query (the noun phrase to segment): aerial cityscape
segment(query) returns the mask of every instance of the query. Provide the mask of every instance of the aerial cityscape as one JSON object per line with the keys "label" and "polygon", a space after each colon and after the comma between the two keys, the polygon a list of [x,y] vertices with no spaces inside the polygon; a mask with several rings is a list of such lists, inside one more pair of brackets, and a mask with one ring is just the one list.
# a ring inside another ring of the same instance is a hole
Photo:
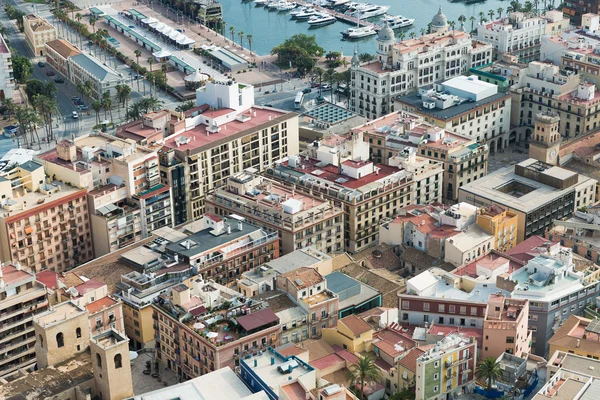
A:
{"label": "aerial cityscape", "polygon": [[425,0],[108,0],[3,0],[0,12],[0,400],[600,400],[600,0]]}

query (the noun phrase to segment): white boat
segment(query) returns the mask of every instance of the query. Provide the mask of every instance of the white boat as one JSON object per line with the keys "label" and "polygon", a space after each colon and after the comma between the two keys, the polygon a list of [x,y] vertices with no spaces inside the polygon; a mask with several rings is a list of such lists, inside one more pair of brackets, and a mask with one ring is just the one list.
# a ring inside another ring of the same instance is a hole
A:
{"label": "white boat", "polygon": [[329,0],[329,3],[330,1],[332,7],[337,7],[341,6],[346,5],[348,4],[350,0]]}
{"label": "white boat", "polygon": [[415,20],[415,19],[411,18],[407,18],[403,16],[399,15],[397,16],[389,16],[383,17],[382,16],[381,21],[384,25],[387,21],[387,23],[391,29],[397,29],[412,26]]}
{"label": "white boat", "polygon": [[290,12],[290,16],[293,18],[295,18],[297,14],[299,14],[307,10],[309,8],[307,7],[301,6],[303,7],[298,7],[293,10]]}
{"label": "white boat", "polygon": [[358,9],[350,15],[355,18],[359,18],[359,17],[364,19],[378,16],[383,15],[389,10],[390,6],[384,6],[372,5],[362,9]]}
{"label": "white boat", "polygon": [[276,0],[272,0],[274,1],[270,1],[264,6],[268,9],[275,9],[280,5],[284,3],[284,1]]}
{"label": "white boat", "polygon": [[336,18],[328,14],[320,14],[310,17],[308,21],[309,26],[314,27],[318,27],[328,25],[336,22],[337,20]]}
{"label": "white boat", "polygon": [[264,6],[267,2],[269,0],[254,0],[255,6]]}
{"label": "white boat", "polygon": [[365,26],[363,27],[350,28],[342,32],[343,37],[350,40],[363,38],[375,35],[377,32],[373,26]]}
{"label": "white boat", "polygon": [[319,14],[317,11],[311,8],[309,8],[303,12],[296,14],[295,17],[298,20],[306,20],[310,18]]}
{"label": "white boat", "polygon": [[277,8],[278,11],[281,12],[289,11],[297,7],[297,4],[294,2],[282,2],[284,3],[280,3],[280,4]]}

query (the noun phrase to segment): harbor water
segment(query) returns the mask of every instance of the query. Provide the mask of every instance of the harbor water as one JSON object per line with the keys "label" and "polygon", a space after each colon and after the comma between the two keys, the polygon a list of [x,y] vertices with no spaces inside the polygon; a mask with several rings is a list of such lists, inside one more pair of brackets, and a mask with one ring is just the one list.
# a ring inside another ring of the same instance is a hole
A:
{"label": "harbor water", "polygon": [[[352,25],[338,21],[333,24],[316,28],[310,28],[306,21],[300,21],[292,20],[288,12],[271,11],[261,6],[256,6],[253,1],[231,0],[219,0],[223,7],[224,19],[227,24],[225,35],[230,38],[229,26],[235,27],[235,41],[239,44],[238,32],[243,31],[245,35],[252,34],[252,50],[261,56],[270,53],[271,49],[281,43],[286,39],[298,33],[314,34],[319,45],[327,51],[340,51],[345,55],[352,54],[356,45],[360,53],[366,52],[375,53],[375,36],[356,41],[343,41],[341,32]],[[373,4],[390,6],[387,15],[402,15],[409,18],[416,18],[413,27],[402,29],[407,39],[412,30],[419,37],[422,29],[426,29],[433,16],[437,13],[440,6],[450,22],[455,21],[455,30],[461,26],[457,19],[463,14],[466,18],[465,27],[467,31],[471,29],[470,16],[476,17],[475,26],[479,20],[479,13],[483,11],[486,19],[489,19],[488,11],[493,10],[497,16],[497,8],[504,8],[503,16],[511,3],[507,0],[487,0],[469,5],[464,2],[457,2],[426,0],[370,0]],[[369,21],[380,23],[380,17],[375,17]],[[244,35],[244,48],[249,46]],[[397,38],[400,30],[395,30]]]}

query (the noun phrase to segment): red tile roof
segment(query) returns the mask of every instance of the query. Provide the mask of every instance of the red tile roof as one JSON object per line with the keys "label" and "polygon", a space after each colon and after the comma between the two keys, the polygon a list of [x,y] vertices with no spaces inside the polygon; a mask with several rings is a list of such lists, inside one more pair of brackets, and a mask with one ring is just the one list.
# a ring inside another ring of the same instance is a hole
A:
{"label": "red tile roof", "polygon": [[511,249],[505,252],[506,254],[515,258],[526,262],[533,258],[537,255],[541,253],[538,248],[547,247],[547,243],[555,244],[558,242],[553,242],[539,235],[536,235],[529,238],[518,244]]}
{"label": "red tile roof", "polygon": [[105,283],[98,280],[94,278],[93,278],[80,285],[76,286],[77,291],[82,295],[92,291],[100,288],[107,285]]}
{"label": "red tile roof", "polygon": [[358,361],[358,357],[353,354],[347,350],[346,350],[342,348],[338,345],[333,345],[332,347],[335,351],[337,355],[338,355],[345,360],[355,365]]}
{"label": "red tile roof", "polygon": [[22,270],[19,270],[11,264],[9,265],[5,265],[2,269],[2,277],[5,285],[12,285],[24,280],[30,277],[28,273]]}
{"label": "red tile roof", "polygon": [[398,363],[403,366],[407,369],[413,372],[416,372],[416,362],[419,357],[426,352],[421,348],[414,348],[405,353],[404,357],[399,360]]}
{"label": "red tile roof", "polygon": [[86,305],[86,309],[88,310],[89,314],[93,314],[106,308],[108,308],[117,304],[117,301],[107,296]]}
{"label": "red tile roof", "polygon": [[345,359],[339,355],[334,353],[313,361],[309,364],[315,368],[320,370],[327,369],[337,364],[341,363],[345,363]]}
{"label": "red tile roof", "polygon": [[56,290],[58,287],[57,282],[58,284],[58,274],[55,272],[49,270],[45,270],[36,274],[36,279],[45,286],[49,288],[49,289]]}

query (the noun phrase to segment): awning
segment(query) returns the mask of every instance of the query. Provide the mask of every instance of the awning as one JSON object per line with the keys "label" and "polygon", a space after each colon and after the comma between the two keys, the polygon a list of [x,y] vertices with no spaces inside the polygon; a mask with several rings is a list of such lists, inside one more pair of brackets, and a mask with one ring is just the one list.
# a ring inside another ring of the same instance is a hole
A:
{"label": "awning", "polygon": [[208,79],[209,75],[201,73],[197,70],[193,73],[184,77],[184,81],[189,82],[202,82]]}
{"label": "awning", "polygon": [[162,51],[154,52],[152,55],[157,59],[169,57],[173,54],[168,51],[164,50],[160,50]]}
{"label": "awning", "polygon": [[154,27],[154,29],[160,32],[166,25],[164,23],[160,22],[158,22]]}
{"label": "awning", "polygon": [[180,34],[181,33],[176,30],[175,30],[168,35],[170,39],[175,40]]}
{"label": "awning", "polygon": [[141,21],[142,23],[149,24],[154,23],[159,21],[155,18],[151,17],[148,18]]}
{"label": "awning", "polygon": [[177,44],[184,45],[190,45],[195,43],[196,42],[185,35],[182,35],[182,37],[178,37],[176,40]]}
{"label": "awning", "polygon": [[33,227],[31,226],[27,226],[29,227],[25,227],[25,233],[27,234],[31,234],[33,231]]}

